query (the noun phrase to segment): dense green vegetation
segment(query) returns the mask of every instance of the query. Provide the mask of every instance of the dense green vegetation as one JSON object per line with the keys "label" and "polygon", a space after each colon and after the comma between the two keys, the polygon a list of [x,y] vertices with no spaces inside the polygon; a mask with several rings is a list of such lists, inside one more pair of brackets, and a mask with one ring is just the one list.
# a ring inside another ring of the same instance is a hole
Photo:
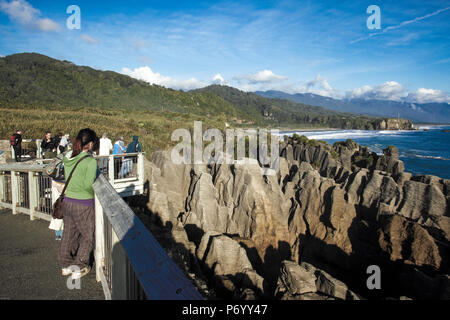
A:
{"label": "dense green vegetation", "polygon": [[74,138],[80,129],[88,127],[93,129],[99,135],[106,132],[113,141],[119,135],[123,135],[126,143],[130,142],[133,135],[139,135],[145,151],[149,153],[158,149],[165,149],[178,143],[171,141],[171,133],[178,128],[192,129],[195,120],[202,121],[204,128],[213,128],[224,129],[224,119],[220,117],[212,118],[205,116],[168,112],[162,113],[154,111],[144,111],[126,112],[118,110],[101,110],[85,108],[81,109],[50,110],[42,108],[30,109],[20,109],[0,108],[0,135],[1,139],[8,139],[19,127],[23,132],[24,139],[42,138],[48,129],[54,134],[59,132],[68,133]]}
{"label": "dense green vegetation", "polygon": [[4,107],[13,107],[22,106],[28,108],[33,106],[82,108],[137,110],[169,111],[202,115],[217,115],[222,114],[232,117],[240,117],[241,115],[234,107],[222,99],[211,93],[199,94],[173,90],[134,79],[128,76],[109,71],[100,71],[87,67],[78,66],[66,61],[61,61],[37,54],[23,53],[0,58],[0,105]]}

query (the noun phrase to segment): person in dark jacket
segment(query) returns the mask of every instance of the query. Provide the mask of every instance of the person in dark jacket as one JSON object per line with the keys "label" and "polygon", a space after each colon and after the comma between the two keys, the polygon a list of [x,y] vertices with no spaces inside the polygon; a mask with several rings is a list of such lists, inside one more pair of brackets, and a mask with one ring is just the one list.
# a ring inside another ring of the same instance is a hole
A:
{"label": "person in dark jacket", "polygon": [[46,132],[46,134],[43,140],[42,141],[41,146],[44,158],[45,159],[51,159],[56,157],[56,152],[55,139],[51,137],[51,132]]}
{"label": "person in dark jacket", "polygon": [[133,136],[133,140],[132,141],[128,146],[126,152],[127,153],[137,153],[141,152],[141,145],[139,141],[138,140],[138,136]]}
{"label": "person in dark jacket", "polygon": [[21,162],[22,148],[21,144],[22,142],[22,132],[21,130],[17,130],[15,134],[13,136],[12,146],[14,151],[15,159],[16,162]]}

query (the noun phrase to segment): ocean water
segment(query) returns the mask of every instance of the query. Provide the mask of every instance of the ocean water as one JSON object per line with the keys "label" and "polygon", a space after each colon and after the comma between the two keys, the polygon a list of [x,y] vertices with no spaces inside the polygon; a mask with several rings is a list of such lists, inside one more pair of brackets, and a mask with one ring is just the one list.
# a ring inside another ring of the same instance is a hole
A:
{"label": "ocean water", "polygon": [[405,171],[415,174],[429,174],[438,176],[446,179],[450,179],[450,132],[443,132],[443,130],[450,130],[450,126],[420,126],[418,131],[376,131],[354,130],[322,131],[288,131],[280,132],[281,135],[292,135],[296,133],[300,135],[304,135],[310,139],[323,140],[333,144],[338,141],[343,141],[347,139],[351,139],[362,145],[369,147],[371,151],[381,154],[383,149],[390,145],[396,146],[399,150],[399,156],[405,165]]}

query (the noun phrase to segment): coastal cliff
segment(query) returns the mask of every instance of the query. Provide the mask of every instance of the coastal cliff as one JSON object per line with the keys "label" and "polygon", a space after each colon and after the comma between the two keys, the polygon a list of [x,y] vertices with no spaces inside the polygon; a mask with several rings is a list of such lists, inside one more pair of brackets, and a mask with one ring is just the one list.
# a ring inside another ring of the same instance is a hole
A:
{"label": "coastal cliff", "polygon": [[375,129],[376,130],[415,130],[413,123],[409,120],[405,119],[397,119],[391,118],[389,119],[385,119],[380,121],[377,125]]}
{"label": "coastal cliff", "polygon": [[[411,298],[415,299],[450,298],[449,267],[448,263],[450,228],[450,181],[433,176],[414,176],[405,172],[395,147],[385,148],[383,156],[371,153],[364,147],[350,140],[331,146],[327,143],[298,137],[287,139],[281,146],[280,170],[277,176],[263,176],[258,163],[226,165],[173,165],[168,152],[156,152],[146,166],[146,172],[149,182],[147,209],[152,230],[174,260],[197,284],[205,295],[211,294],[217,297],[247,299],[267,298],[286,299],[316,299]],[[382,290],[369,290],[366,285],[367,267],[377,265],[381,269]]]}

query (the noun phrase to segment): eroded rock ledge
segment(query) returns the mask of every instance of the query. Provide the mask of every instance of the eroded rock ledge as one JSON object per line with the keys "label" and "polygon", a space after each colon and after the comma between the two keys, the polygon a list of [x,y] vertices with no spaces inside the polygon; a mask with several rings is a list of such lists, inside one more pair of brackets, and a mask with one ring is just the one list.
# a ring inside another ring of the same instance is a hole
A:
{"label": "eroded rock ledge", "polygon": [[[398,159],[398,151],[393,147],[387,148],[382,156],[370,153],[368,149],[350,141],[331,146],[326,143],[299,138],[286,140],[281,147],[280,171],[278,176],[262,176],[258,163],[227,165],[173,165],[168,152],[156,152],[146,166],[149,183],[148,208],[151,214],[151,223],[160,225],[168,234],[180,254],[173,254],[180,265],[195,278],[204,280],[217,297],[231,297],[243,299],[268,298],[291,299],[333,299],[394,298],[407,297],[415,299],[450,298],[449,267],[448,263],[450,223],[450,181],[433,176],[414,176],[404,172],[403,162]],[[367,290],[367,267],[375,264],[381,268],[382,290]]]}

